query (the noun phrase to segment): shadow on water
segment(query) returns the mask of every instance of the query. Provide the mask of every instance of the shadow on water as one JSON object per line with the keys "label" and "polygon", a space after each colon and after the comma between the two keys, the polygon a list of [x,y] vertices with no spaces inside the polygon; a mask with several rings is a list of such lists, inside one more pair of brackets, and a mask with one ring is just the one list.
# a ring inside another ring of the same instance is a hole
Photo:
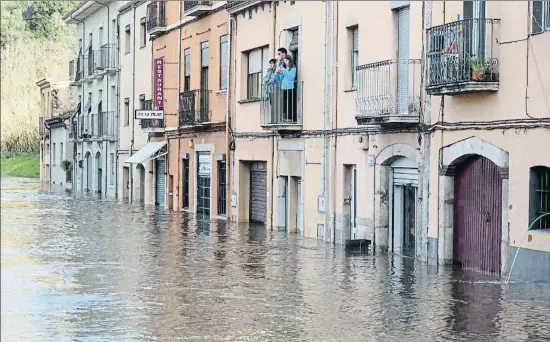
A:
{"label": "shadow on water", "polygon": [[171,213],[152,207],[133,205],[87,196],[76,199],[62,191],[42,189],[37,182],[2,179],[1,227],[2,245],[2,340],[170,340],[178,338],[194,341],[240,340],[253,341],[380,341],[497,341],[550,340],[550,288],[531,284],[505,284],[493,278],[456,269],[439,269],[422,265],[413,259],[397,256],[347,252],[344,248],[327,245],[314,239],[302,239],[253,224],[234,225],[222,220],[209,220],[186,213]]}

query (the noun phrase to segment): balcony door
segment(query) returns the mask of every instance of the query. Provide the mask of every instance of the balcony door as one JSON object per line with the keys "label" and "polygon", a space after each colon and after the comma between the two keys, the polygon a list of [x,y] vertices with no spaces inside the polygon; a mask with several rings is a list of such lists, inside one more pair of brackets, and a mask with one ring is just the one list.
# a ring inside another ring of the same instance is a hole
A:
{"label": "balcony door", "polygon": [[209,42],[201,42],[201,63],[200,86],[199,94],[200,108],[200,122],[208,122],[209,120],[208,115],[209,111],[208,84],[208,77],[209,55]]}
{"label": "balcony door", "polygon": [[485,24],[486,12],[486,1],[463,1],[464,23],[464,38],[465,58],[467,63],[470,63],[470,58],[485,60],[485,32],[486,28]]}
{"label": "balcony door", "polygon": [[409,74],[408,69],[410,30],[409,31],[410,23],[410,7],[403,7],[398,10],[397,15],[397,19],[398,23],[397,28],[397,86],[397,104],[397,114],[408,114],[408,76]]}

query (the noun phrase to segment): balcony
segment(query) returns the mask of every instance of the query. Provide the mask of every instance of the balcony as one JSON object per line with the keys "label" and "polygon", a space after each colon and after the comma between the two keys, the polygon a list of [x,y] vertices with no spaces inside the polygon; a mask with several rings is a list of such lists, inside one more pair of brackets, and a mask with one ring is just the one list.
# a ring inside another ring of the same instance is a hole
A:
{"label": "balcony", "polygon": [[211,122],[211,118],[210,99],[212,91],[208,90],[200,89],[180,93],[179,98],[179,126],[190,126],[200,124],[205,124]]}
{"label": "balcony", "polygon": [[81,84],[83,77],[83,59],[82,54],[79,54],[79,55],[76,59],[69,62],[69,75],[70,85],[73,86],[77,86]]}
{"label": "balcony", "polygon": [[112,74],[116,72],[118,66],[117,63],[117,53],[115,44],[105,44],[98,50],[94,51],[93,56],[94,72],[96,76],[102,77],[106,74]]}
{"label": "balcony", "polygon": [[414,124],[419,122],[421,66],[421,61],[417,59],[398,59],[383,61],[357,66],[356,117],[358,125],[375,124],[383,125],[400,124]]}
{"label": "balcony", "polygon": [[148,133],[163,133],[165,130],[165,123],[164,119],[142,119],[141,122],[141,128],[143,132]]}
{"label": "balcony", "polygon": [[212,1],[184,1],[184,15],[187,16],[199,16],[207,13],[212,10]]}
{"label": "balcony", "polygon": [[93,138],[98,139],[110,140],[115,138],[115,121],[114,111],[103,111],[96,114],[92,114],[91,119],[91,134]]}
{"label": "balcony", "polygon": [[426,92],[430,95],[454,95],[479,92],[494,92],[499,90],[499,39],[500,19],[466,19],[427,29],[427,79]]}
{"label": "balcony", "polygon": [[87,139],[92,137],[92,133],[90,129],[90,118],[86,115],[81,115],[78,119],[79,125],[78,123],[79,128],[79,132],[78,137],[81,139]]}
{"label": "balcony", "polygon": [[261,125],[264,130],[273,130],[283,132],[301,131],[303,126],[302,114],[303,112],[302,102],[303,94],[303,82],[294,82],[293,90],[285,90],[281,89],[281,83],[262,84],[260,89],[260,101]]}
{"label": "balcony", "polygon": [[83,57],[83,80],[87,82],[92,82],[95,74],[95,67],[94,62],[95,56],[93,52],[91,53],[86,53]]}
{"label": "balcony", "polygon": [[154,1],[147,5],[147,32],[152,36],[156,36],[166,31],[166,5],[164,1]]}

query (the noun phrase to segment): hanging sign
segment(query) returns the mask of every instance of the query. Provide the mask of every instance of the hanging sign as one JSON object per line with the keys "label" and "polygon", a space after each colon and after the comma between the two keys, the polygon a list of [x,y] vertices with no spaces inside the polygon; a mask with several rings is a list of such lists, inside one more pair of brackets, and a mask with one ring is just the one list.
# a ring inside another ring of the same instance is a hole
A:
{"label": "hanging sign", "polygon": [[163,78],[164,70],[164,62],[163,58],[154,58],[154,97],[155,105],[157,109],[164,109],[164,77]]}
{"label": "hanging sign", "polygon": [[150,110],[138,109],[140,110],[135,110],[135,119],[139,120],[140,118],[141,120],[148,119],[163,119],[164,117],[164,111],[162,110]]}
{"label": "hanging sign", "polygon": [[199,160],[198,174],[202,176],[208,176],[209,178],[211,171],[211,155],[209,154],[199,154],[198,162]]}

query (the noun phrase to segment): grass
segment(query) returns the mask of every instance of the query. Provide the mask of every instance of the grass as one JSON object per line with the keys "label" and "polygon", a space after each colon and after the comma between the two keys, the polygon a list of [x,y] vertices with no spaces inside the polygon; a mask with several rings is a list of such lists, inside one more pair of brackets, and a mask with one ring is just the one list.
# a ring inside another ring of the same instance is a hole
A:
{"label": "grass", "polygon": [[0,161],[1,177],[12,177],[35,178],[39,178],[40,174],[40,158],[38,153],[34,153],[32,154],[24,154],[8,156],[1,156]]}

